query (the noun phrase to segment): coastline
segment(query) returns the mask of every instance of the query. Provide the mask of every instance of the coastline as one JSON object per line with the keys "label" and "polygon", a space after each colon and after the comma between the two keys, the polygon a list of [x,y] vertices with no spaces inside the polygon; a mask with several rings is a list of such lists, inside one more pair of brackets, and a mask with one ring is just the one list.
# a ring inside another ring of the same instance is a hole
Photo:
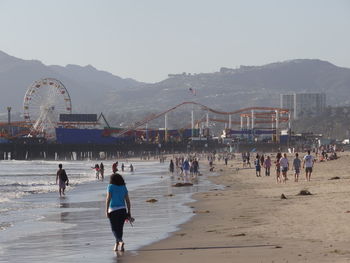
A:
{"label": "coastline", "polygon": [[[347,204],[348,192],[347,183],[350,177],[347,173],[348,164],[350,160],[349,152],[340,153],[340,159],[322,163],[316,163],[311,182],[305,182],[304,171],[301,175],[298,183],[293,182],[292,174],[290,170],[287,184],[276,184],[274,170],[269,177],[255,177],[255,169],[237,169],[242,166],[239,161],[231,161],[226,168],[223,163],[216,163],[216,169],[221,175],[209,178],[213,183],[223,185],[226,189],[195,194],[193,198],[198,200],[190,205],[197,213],[191,220],[181,225],[179,230],[175,232],[168,238],[144,247],[136,252],[126,252],[122,258],[118,259],[122,262],[213,262],[279,262],[350,262],[350,252],[348,245],[350,230],[348,225],[350,205]],[[298,196],[299,191],[306,188],[314,195],[308,196]],[[286,200],[280,199],[282,193],[288,196]],[[335,176],[339,176],[340,180],[329,180]]]}
{"label": "coastline", "polygon": [[[105,193],[108,182],[108,177],[104,182],[98,181],[81,184],[69,191],[65,197],[59,198],[57,192],[30,195],[16,201],[24,205],[29,204],[36,208],[27,212],[33,214],[34,218],[29,221],[25,221],[23,225],[8,228],[2,235],[3,241],[0,245],[0,262],[24,261],[35,262],[41,261],[60,262],[77,262],[83,260],[87,262],[114,262],[119,259],[112,250],[114,239],[110,229],[109,223],[105,215]],[[148,173],[142,168],[133,175],[126,175],[127,181],[129,176],[134,176],[133,183],[129,180],[129,187],[133,210],[133,215],[136,219],[133,229],[128,223],[125,227],[125,233],[126,247],[128,251],[136,251],[143,246],[165,238],[172,232],[177,230],[179,225],[193,217],[192,209],[186,204],[192,201],[192,194],[197,191],[206,191],[214,186],[207,180],[200,180],[199,184],[192,187],[171,187],[167,170],[167,165],[160,171],[151,174],[153,179],[147,184],[143,184],[143,174]],[[155,203],[145,202],[151,198],[155,198],[159,201]],[[135,184],[136,177],[139,184],[141,180],[140,187]],[[153,170],[152,164],[148,169]]]}

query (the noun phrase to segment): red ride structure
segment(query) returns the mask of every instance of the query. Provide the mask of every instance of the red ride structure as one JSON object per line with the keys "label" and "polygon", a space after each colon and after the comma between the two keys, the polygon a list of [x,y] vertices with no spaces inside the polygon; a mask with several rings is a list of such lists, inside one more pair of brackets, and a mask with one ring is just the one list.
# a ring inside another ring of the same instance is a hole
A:
{"label": "red ride structure", "polygon": [[[168,127],[168,118],[167,114],[187,105],[192,105],[191,118],[191,129],[193,130],[205,121],[206,123],[205,127],[209,130],[209,122],[217,122],[226,124],[225,128],[232,129],[232,125],[239,125],[241,130],[249,130],[260,129],[271,130],[270,134],[275,133],[277,138],[278,138],[281,126],[281,124],[288,123],[288,129],[290,129],[290,113],[288,109],[273,107],[249,107],[233,111],[219,111],[197,102],[191,101],[187,101],[170,108],[160,113],[151,115],[144,119],[136,122],[130,126],[117,132],[116,136],[122,136],[130,133],[131,131],[140,130],[141,127],[146,126],[147,131],[147,125],[152,121],[159,118],[164,117],[165,123],[164,127],[165,133],[167,133]],[[194,107],[197,107],[206,113],[206,117],[203,117],[196,121],[194,117]],[[209,117],[209,114],[216,115],[227,116],[227,119]],[[270,123],[270,127],[261,127],[265,125]],[[236,120],[232,119],[236,116]],[[168,138],[166,134],[164,138]]]}

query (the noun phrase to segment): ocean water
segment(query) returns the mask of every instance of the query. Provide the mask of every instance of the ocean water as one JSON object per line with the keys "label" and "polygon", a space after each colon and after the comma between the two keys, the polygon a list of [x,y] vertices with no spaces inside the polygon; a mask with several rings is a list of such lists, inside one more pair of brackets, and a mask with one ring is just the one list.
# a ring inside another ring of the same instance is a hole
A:
{"label": "ocean water", "polygon": [[[38,204],[37,202],[24,202],[23,199],[32,195],[41,194],[40,197],[44,199],[49,196],[41,195],[57,192],[58,187],[56,184],[56,172],[58,168],[58,164],[61,162],[69,177],[70,185],[67,189],[68,192],[73,190],[83,184],[96,183],[95,172],[93,168],[95,162],[91,161],[73,161],[69,162],[45,161],[20,161],[13,160],[9,161],[0,161],[0,230],[3,230],[13,225],[17,219],[11,215],[15,211],[16,217],[26,211],[36,208],[46,208],[55,207],[56,203],[47,202]],[[156,162],[145,163],[145,162],[132,163],[139,170],[136,177],[136,170],[133,174],[129,172],[129,168],[126,168],[123,174],[128,177],[128,186],[131,190],[143,185],[150,184],[157,182],[159,177],[154,175],[159,173],[165,168]],[[111,174],[112,161],[104,162],[105,168],[105,175]]]}
{"label": "ocean water", "polygon": [[[99,260],[110,253],[91,253],[88,244],[94,243],[96,249],[110,251],[114,241],[108,222],[104,214],[104,202],[108,180],[108,176],[103,182],[96,180],[95,173],[92,168],[97,161],[69,161],[61,162],[66,170],[70,180],[70,185],[67,189],[66,197],[59,198],[55,181],[58,161],[0,161],[0,262],[17,260],[18,261],[31,258],[33,262],[44,260],[42,250],[49,251],[53,255],[60,257],[49,262],[64,262],[68,260],[77,260],[89,254],[89,261]],[[210,183],[205,176],[200,176],[198,182],[191,187],[171,187],[178,180],[176,175],[171,177],[168,171],[168,163],[160,163],[156,161],[149,162],[132,162],[136,170],[132,173],[128,170],[129,163],[125,163],[127,168],[121,173],[124,177],[129,191],[132,205],[132,214],[136,220],[133,226],[126,224],[124,238],[128,250],[136,250],[143,246],[167,237],[172,232],[177,230],[179,225],[190,219],[194,214],[188,203],[193,201],[191,197],[193,193],[210,190],[219,187]],[[112,161],[105,161],[105,176],[111,173]],[[157,199],[156,203],[145,202],[150,198]],[[70,247],[61,245],[69,242]],[[106,262],[110,259],[115,262],[113,258],[105,258]]]}

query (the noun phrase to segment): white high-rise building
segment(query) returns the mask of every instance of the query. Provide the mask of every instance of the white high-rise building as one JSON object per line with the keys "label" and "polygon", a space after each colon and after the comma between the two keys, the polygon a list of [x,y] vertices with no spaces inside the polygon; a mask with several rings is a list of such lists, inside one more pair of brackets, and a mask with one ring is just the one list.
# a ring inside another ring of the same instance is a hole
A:
{"label": "white high-rise building", "polygon": [[326,104],[326,95],[323,93],[295,93],[293,94],[280,94],[280,107],[288,109],[291,111],[291,115],[293,119],[297,119],[304,116],[315,116],[319,114],[325,110]]}

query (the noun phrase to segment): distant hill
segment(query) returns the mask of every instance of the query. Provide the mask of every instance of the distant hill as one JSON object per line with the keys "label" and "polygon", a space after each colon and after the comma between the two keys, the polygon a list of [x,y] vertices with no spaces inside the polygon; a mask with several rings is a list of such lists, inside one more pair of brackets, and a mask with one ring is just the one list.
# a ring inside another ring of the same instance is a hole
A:
{"label": "distant hill", "polygon": [[108,98],[110,93],[116,94],[118,91],[132,87],[136,87],[142,83],[136,81],[131,79],[123,79],[110,73],[104,71],[100,71],[89,65],[84,67],[73,65],[67,65],[66,67],[56,66],[47,66],[39,61],[33,60],[23,60],[10,56],[5,53],[0,51],[0,89],[2,93],[0,97],[0,112],[4,111],[7,106],[12,106],[14,111],[22,111],[22,105],[24,96],[27,89],[33,82],[42,78],[50,77],[59,79],[65,86],[70,94],[73,105],[73,111],[78,112],[101,112],[105,107],[104,101]]}
{"label": "distant hill", "polygon": [[[8,55],[0,50],[0,89],[2,93],[0,97],[0,112],[6,112],[6,106],[12,106],[14,110],[21,111],[23,97],[28,86],[34,81],[44,77],[54,77],[63,82],[71,95],[74,112],[91,113],[104,112],[112,124],[135,121],[149,114],[163,111],[170,107],[182,102],[193,100],[219,110],[233,110],[249,106],[279,106],[280,93],[303,92],[324,92],[327,96],[327,104],[334,106],[350,106],[350,69],[338,67],[326,61],[310,59],[300,59],[274,63],[261,66],[242,66],[236,69],[222,68],[217,72],[196,74],[183,74],[171,75],[166,79],[156,83],[143,83],[130,79],[124,79],[104,71],[100,71],[89,65],[84,67],[75,65],[59,66],[48,66],[36,60],[23,60]],[[178,113],[168,120],[174,123],[182,120],[185,116]],[[196,96],[188,92],[190,88],[196,92]]]}

